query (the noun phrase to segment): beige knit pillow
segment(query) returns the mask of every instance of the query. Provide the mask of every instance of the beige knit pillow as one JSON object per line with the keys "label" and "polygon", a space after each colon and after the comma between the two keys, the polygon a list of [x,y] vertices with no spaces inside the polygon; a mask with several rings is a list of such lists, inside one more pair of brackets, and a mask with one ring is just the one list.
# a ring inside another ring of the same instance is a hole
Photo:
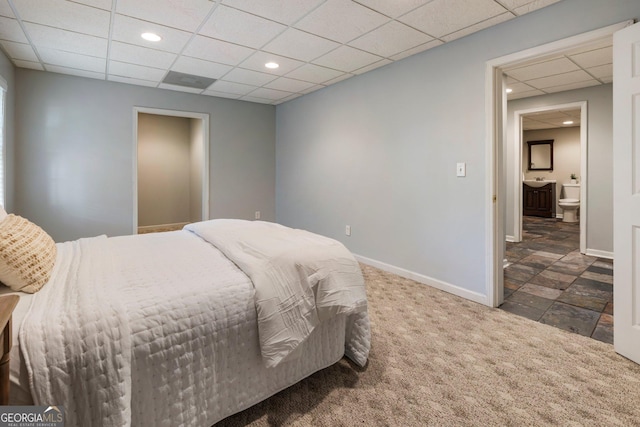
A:
{"label": "beige knit pillow", "polygon": [[0,222],[0,281],[14,290],[30,293],[36,293],[49,279],[56,260],[57,248],[52,238],[42,229],[26,219],[16,215],[10,214]]}

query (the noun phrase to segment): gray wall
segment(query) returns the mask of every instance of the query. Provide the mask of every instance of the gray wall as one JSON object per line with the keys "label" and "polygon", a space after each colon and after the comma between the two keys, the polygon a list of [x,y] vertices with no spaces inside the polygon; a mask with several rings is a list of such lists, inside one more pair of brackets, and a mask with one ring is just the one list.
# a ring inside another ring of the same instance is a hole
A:
{"label": "gray wall", "polygon": [[[491,59],[640,16],[640,2],[636,0],[564,0],[559,3],[345,81],[278,106],[277,111],[276,209],[278,221],[287,225],[306,228],[341,240],[355,253],[421,274],[482,295],[486,295],[487,228],[486,207],[487,195],[485,95],[486,62]],[[467,177],[456,178],[456,162],[467,162]],[[352,237],[344,236],[345,223],[352,225]]]}
{"label": "gray wall", "polygon": [[207,113],[210,117],[210,218],[228,217],[252,219],[255,210],[261,210],[266,220],[275,219],[274,195],[275,191],[275,107],[265,105],[42,72],[17,68],[15,89],[21,96],[16,100],[15,211],[40,225],[58,241],[99,234],[116,235],[130,234],[133,229],[133,106]]}
{"label": "gray wall", "polygon": [[7,82],[8,86],[6,95],[7,97],[5,115],[5,196],[5,207],[8,212],[14,212],[14,178],[13,180],[14,168],[13,163],[15,147],[15,134],[14,130],[15,116],[15,68],[0,48],[0,74]]}
{"label": "gray wall", "polygon": [[138,113],[138,226],[146,226],[181,223],[190,221],[190,189],[191,173],[190,169],[191,157],[191,118],[175,117],[151,114]]}
{"label": "gray wall", "polygon": [[[613,113],[612,84],[511,101],[508,104],[508,120],[506,148],[506,159],[513,159],[514,154],[513,147],[513,115],[515,111],[582,101],[587,101],[588,122],[587,135],[588,142],[587,161],[587,198],[588,204],[586,249],[613,253]],[[507,161],[506,172],[506,233],[512,235],[514,227],[513,209],[514,203],[513,175],[515,172],[512,164]]]}

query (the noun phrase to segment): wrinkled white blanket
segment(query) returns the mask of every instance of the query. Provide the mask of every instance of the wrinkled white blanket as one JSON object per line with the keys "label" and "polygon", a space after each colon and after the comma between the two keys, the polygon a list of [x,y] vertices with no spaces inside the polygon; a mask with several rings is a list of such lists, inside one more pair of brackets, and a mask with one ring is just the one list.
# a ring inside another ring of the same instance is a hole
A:
{"label": "wrinkled white blanket", "polygon": [[273,367],[288,357],[295,357],[294,351],[310,334],[319,322],[340,314],[351,315],[366,311],[367,301],[364,281],[358,263],[350,252],[338,241],[305,231],[286,227],[275,223],[226,219],[219,219],[190,224],[185,227],[216,247],[245,272],[252,280],[256,293],[255,302],[258,318],[260,345],[264,362],[267,367]]}
{"label": "wrinkled white blanket", "polygon": [[107,245],[107,237],[101,237],[58,244],[58,255],[52,276],[57,283],[48,283],[33,297],[32,304],[39,308],[30,310],[28,319],[20,329],[20,341],[28,339],[30,345],[21,347],[28,371],[33,400],[36,405],[65,405],[67,425],[84,425],[125,426],[131,423],[131,350],[130,329],[126,313],[117,293],[112,291],[110,285],[118,281],[117,271],[113,267],[113,259]]}

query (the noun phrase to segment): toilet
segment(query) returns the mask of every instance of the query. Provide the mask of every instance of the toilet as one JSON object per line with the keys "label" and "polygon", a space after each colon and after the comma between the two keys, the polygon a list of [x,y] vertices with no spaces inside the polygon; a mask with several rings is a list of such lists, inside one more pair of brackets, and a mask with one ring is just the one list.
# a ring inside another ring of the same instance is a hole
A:
{"label": "toilet", "polygon": [[580,184],[572,184],[566,183],[562,185],[562,192],[561,197],[559,200],[559,206],[563,211],[563,222],[573,223],[578,222],[578,218],[577,211],[580,205]]}

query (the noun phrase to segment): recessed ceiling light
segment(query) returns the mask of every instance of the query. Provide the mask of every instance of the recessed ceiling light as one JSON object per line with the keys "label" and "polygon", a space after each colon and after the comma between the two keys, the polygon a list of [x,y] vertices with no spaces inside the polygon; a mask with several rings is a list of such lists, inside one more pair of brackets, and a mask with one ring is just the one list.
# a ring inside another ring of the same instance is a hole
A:
{"label": "recessed ceiling light", "polygon": [[564,121],[563,124],[564,125],[570,125],[574,123],[573,121],[569,120],[568,121]]}
{"label": "recessed ceiling light", "polygon": [[142,33],[141,36],[142,38],[148,41],[156,42],[162,40],[162,38],[158,35],[154,33],[146,32],[144,33]]}
{"label": "recessed ceiling light", "polygon": [[279,66],[280,65],[274,62],[269,62],[265,64],[265,67],[271,69],[277,69]]}
{"label": "recessed ceiling light", "polygon": [[509,88],[508,87],[505,91],[507,92],[505,93],[512,93],[513,91],[513,89]]}

